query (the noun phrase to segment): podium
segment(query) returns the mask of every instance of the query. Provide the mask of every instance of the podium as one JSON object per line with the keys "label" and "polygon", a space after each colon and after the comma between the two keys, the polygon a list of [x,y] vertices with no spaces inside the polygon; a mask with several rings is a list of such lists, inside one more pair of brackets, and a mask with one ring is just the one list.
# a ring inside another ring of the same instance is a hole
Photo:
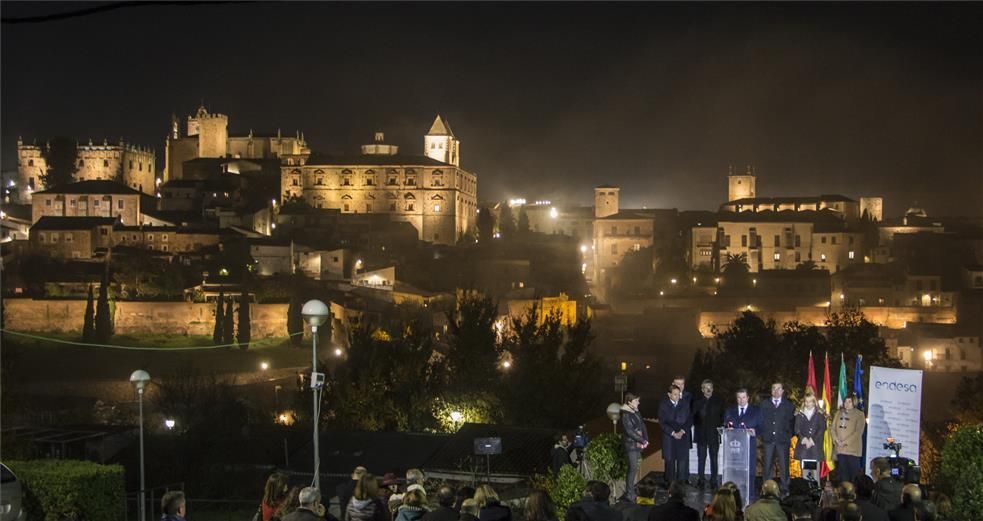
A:
{"label": "podium", "polygon": [[740,491],[743,504],[742,508],[748,506],[751,491],[754,486],[754,478],[750,464],[750,457],[756,457],[756,447],[752,445],[752,438],[749,429],[725,429],[721,427],[718,431],[721,437],[721,446],[723,457],[721,470],[723,482],[731,481],[736,484]]}

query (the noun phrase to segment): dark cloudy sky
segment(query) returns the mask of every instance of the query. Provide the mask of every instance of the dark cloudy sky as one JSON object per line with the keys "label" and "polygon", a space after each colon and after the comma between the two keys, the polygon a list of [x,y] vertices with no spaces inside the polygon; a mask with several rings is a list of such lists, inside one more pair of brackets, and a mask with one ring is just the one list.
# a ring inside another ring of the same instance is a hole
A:
{"label": "dark cloudy sky", "polygon": [[9,23],[15,18],[77,10],[85,4],[53,5],[2,3],[2,145],[4,170],[16,167],[15,138],[61,135],[128,140],[157,147],[160,158],[171,112],[186,116],[203,100],[211,110],[230,114],[232,132],[302,129],[316,151],[352,151],[378,128],[405,151],[422,152],[422,137],[437,112],[447,116],[462,145],[462,166],[478,174],[481,199],[526,195],[589,203],[594,184],[619,183],[626,205],[688,209],[715,208],[725,196],[728,164],[757,166],[759,195],[884,195],[888,213],[897,214],[916,200],[933,215],[983,215],[983,12],[981,4],[623,3],[478,4],[474,3],[145,5],[39,23]]}

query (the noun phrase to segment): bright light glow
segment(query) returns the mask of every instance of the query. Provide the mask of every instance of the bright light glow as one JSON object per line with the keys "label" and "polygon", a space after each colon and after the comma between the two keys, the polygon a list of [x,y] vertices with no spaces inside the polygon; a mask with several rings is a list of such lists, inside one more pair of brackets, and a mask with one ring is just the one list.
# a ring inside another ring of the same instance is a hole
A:
{"label": "bright light glow", "polygon": [[281,424],[282,423],[286,423],[287,419],[287,418],[286,414],[280,414],[278,418]]}
{"label": "bright light glow", "polygon": [[755,285],[757,284],[757,279],[755,278],[756,279],[752,279],[752,284]]}
{"label": "bright light glow", "polygon": [[517,206],[524,205],[526,204],[526,200],[523,198],[515,198],[513,199],[509,199],[508,204],[511,207]]}
{"label": "bright light glow", "polygon": [[459,411],[453,411],[450,413],[450,417],[453,422],[456,423],[460,422],[463,418],[463,414]]}
{"label": "bright light glow", "polygon": [[845,299],[845,294],[841,293],[839,294],[839,298],[841,301]]}
{"label": "bright light glow", "polygon": [[493,238],[495,239],[499,239],[501,236],[500,232],[496,232],[493,234]]}
{"label": "bright light glow", "polygon": [[558,211],[555,207],[551,207],[549,213],[551,218],[556,219],[558,216]]}
{"label": "bright light glow", "polygon": [[276,223],[271,223],[271,227],[272,229],[276,229]]}
{"label": "bright light glow", "polygon": [[582,275],[586,273],[587,266],[587,263],[582,263],[581,268]]}
{"label": "bright light glow", "polygon": [[697,282],[697,277],[693,277],[693,279],[692,279],[694,284],[698,283]]}
{"label": "bright light glow", "polygon": [[166,419],[164,423],[166,428],[170,430],[174,428],[176,424],[175,420],[171,419]]}
{"label": "bright light glow", "polygon": [[672,278],[670,281],[670,283],[675,285],[676,283],[677,285],[677,280],[676,278]]}
{"label": "bright light glow", "polygon": [[714,280],[714,282],[719,284],[721,279],[719,278],[721,277],[715,277]]}
{"label": "bright light glow", "polygon": [[660,296],[664,296],[664,291],[662,290],[660,290],[659,293]]}
{"label": "bright light glow", "polygon": [[15,184],[14,180],[9,180],[8,185],[10,187],[14,187],[15,185]]}
{"label": "bright light glow", "polygon": [[334,350],[334,354],[337,358],[338,357],[342,356],[343,352],[341,348],[335,348]]}
{"label": "bright light glow", "polygon": [[510,369],[512,365],[511,361],[507,360],[505,360],[504,362],[503,360],[502,367],[505,369]]}
{"label": "bright light glow", "polygon": [[580,246],[580,250],[582,253],[586,253],[588,248],[587,245],[582,245]]}
{"label": "bright light glow", "polygon": [[264,361],[260,363],[260,369],[264,371],[268,370],[269,368],[269,363],[265,361]]}
{"label": "bright light glow", "polygon": [[363,263],[362,259],[357,259],[355,265],[356,268],[361,268],[361,267]]}
{"label": "bright light glow", "polygon": [[925,361],[931,361],[933,358],[933,352],[930,350],[925,350],[923,353],[923,357]]}
{"label": "bright light glow", "polygon": [[275,198],[271,200],[271,204],[274,206],[276,206],[277,202]]}

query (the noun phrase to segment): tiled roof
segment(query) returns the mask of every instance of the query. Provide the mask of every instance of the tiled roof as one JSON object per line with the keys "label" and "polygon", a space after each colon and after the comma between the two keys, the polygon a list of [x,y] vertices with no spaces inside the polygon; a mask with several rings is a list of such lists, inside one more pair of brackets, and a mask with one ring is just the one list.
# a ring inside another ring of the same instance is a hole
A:
{"label": "tiled roof", "polygon": [[310,156],[305,163],[307,166],[328,165],[344,166],[348,165],[357,166],[433,166],[455,168],[451,165],[423,155],[397,154],[393,155],[372,154],[352,155],[331,155],[315,153]]}
{"label": "tiled roof", "polygon": [[132,189],[123,184],[114,181],[106,180],[87,180],[64,185],[41,191],[35,192],[35,195],[42,194],[108,194],[131,195],[140,195],[141,192]]}
{"label": "tiled roof", "polygon": [[118,219],[111,217],[74,217],[42,216],[31,228],[31,230],[84,230],[91,229],[97,226],[110,225],[114,225]]}

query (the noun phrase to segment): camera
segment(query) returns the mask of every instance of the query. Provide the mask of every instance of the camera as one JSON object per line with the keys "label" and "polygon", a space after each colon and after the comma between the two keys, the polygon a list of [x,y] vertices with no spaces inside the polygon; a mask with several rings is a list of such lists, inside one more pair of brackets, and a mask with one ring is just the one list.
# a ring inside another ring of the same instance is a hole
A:
{"label": "camera", "polygon": [[883,448],[886,450],[891,450],[895,453],[894,457],[900,457],[900,452],[902,448],[902,444],[891,437],[886,438],[886,443],[883,444]]}
{"label": "camera", "polygon": [[575,433],[573,443],[573,447],[579,451],[581,451],[586,447],[590,440],[589,436],[585,430],[583,425],[580,425]]}

